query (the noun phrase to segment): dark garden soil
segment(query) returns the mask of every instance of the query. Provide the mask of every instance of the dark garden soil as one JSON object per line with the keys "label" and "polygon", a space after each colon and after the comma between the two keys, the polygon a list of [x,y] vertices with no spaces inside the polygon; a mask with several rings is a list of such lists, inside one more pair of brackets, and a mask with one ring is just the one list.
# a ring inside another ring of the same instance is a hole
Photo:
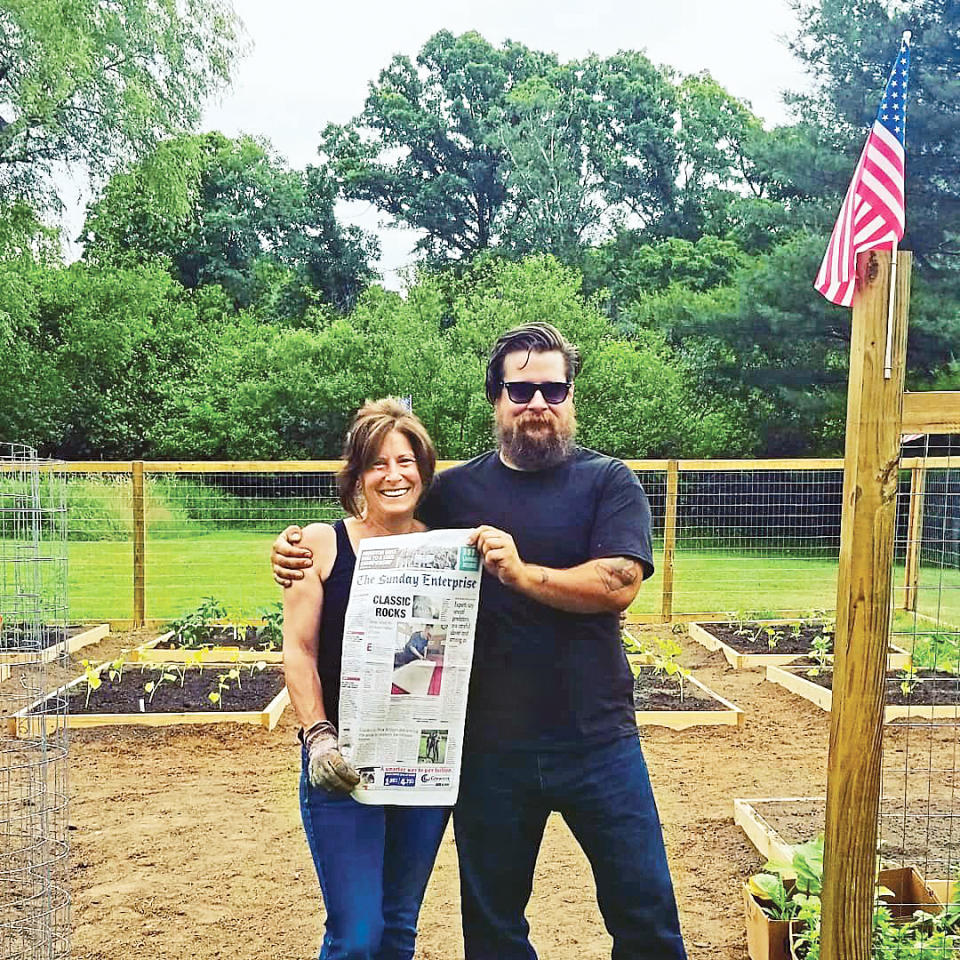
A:
{"label": "dark garden soil", "polygon": [[[244,650],[269,650],[269,644],[259,637],[257,632],[258,628],[253,626],[240,627],[226,626],[212,626],[204,629],[201,646],[221,646],[238,647]],[[181,647],[182,643],[174,636],[169,639],[155,645],[154,649],[176,649]],[[279,645],[272,649],[280,650]]]}
{"label": "dark garden soil", "polygon": [[[73,960],[121,960],[150,954],[161,960],[303,960],[317,955],[323,931],[323,909],[298,810],[299,749],[294,712],[287,708],[273,732],[254,726],[101,727],[70,732],[70,761]],[[763,670],[732,670],[722,655],[684,638],[681,662],[706,684],[745,710],[743,726],[696,727],[681,731],[658,726],[643,727],[640,733],[662,824],[689,960],[744,960],[746,954],[741,883],[764,863],[733,819],[734,797],[825,796],[830,714],[764,679]],[[610,960],[611,942],[599,913],[590,866],[560,815],[549,817],[527,913],[532,939],[542,960]],[[960,786],[956,730],[937,723],[921,729],[885,727],[885,769],[909,756],[911,768],[925,771],[915,789],[948,807]],[[451,828],[444,838],[420,916],[416,960],[462,960],[456,851]],[[107,637],[88,657],[97,663],[148,639],[150,634]],[[668,627],[643,628],[645,637],[670,636]]]}
{"label": "dark garden soil", "polygon": [[[947,802],[933,801],[916,806],[914,814],[904,816],[903,801],[888,799],[881,804],[880,833],[882,856],[891,863],[913,865],[934,879],[946,879],[937,874],[935,865],[952,864],[951,873],[955,873],[960,862],[960,830],[956,822],[956,810]],[[757,801],[752,805],[786,843],[801,843],[814,838],[824,831],[825,813],[825,799],[808,801]]]}
{"label": "dark garden soil", "polygon": [[812,651],[812,641],[820,636],[823,630],[824,624],[810,621],[802,624],[800,633],[795,635],[792,624],[779,624],[769,625],[777,633],[775,645],[771,647],[766,629],[768,625],[753,622],[744,623],[744,628],[750,630],[749,634],[737,634],[738,625],[734,623],[702,622],[697,625],[740,653],[751,654],[806,654]]}
{"label": "dark garden soil", "polygon": [[683,685],[683,696],[681,700],[679,684],[674,680],[663,676],[658,676],[651,670],[641,670],[634,678],[634,703],[636,711],[677,711],[724,710],[729,708],[693,684],[685,681]]}
{"label": "dark garden soil", "polygon": [[[208,694],[218,690],[218,677],[228,671],[206,666],[201,673],[193,667],[186,671],[182,685],[179,671],[168,666],[165,670],[149,669],[142,672],[135,667],[125,668],[121,682],[112,682],[104,676],[101,686],[92,692],[87,703],[87,684],[83,681],[70,691],[69,709],[71,713],[82,714],[162,713],[236,711],[262,711],[284,687],[283,670],[269,668],[251,673],[249,667],[239,667],[241,688],[235,679],[221,693],[222,705],[211,702]],[[148,683],[156,683],[163,675],[174,679],[158,683],[153,689],[153,696],[143,688]]]}
{"label": "dark garden soil", "polygon": [[18,650],[25,648],[38,649],[39,638],[39,649],[44,649],[56,643],[90,629],[90,625],[72,625],[65,628],[42,625],[38,630],[21,623],[4,623],[0,629],[0,652]]}
{"label": "dark garden soil", "polygon": [[[960,676],[928,670],[915,670],[908,675],[905,671],[888,672],[886,676],[885,703],[890,706],[933,705],[960,706]],[[812,682],[828,689],[832,689],[832,670],[827,667],[814,676],[809,676],[803,670],[797,671]],[[904,682],[909,683],[909,690],[905,691],[903,687]],[[793,663],[791,669],[806,664]]]}

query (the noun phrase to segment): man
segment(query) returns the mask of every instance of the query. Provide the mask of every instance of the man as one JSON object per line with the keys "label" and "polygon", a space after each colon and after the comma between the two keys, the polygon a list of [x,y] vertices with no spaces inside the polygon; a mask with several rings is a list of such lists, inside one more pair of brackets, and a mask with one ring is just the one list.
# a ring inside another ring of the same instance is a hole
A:
{"label": "man", "polygon": [[[580,366],[579,352],[549,323],[530,323],[505,333],[494,346],[486,373],[486,394],[494,409],[498,449],[437,476],[420,509],[421,518],[432,528],[470,528],[484,565],[459,796],[453,818],[459,856],[466,960],[536,960],[525,915],[537,856],[549,812],[559,810],[589,859],[596,880],[598,904],[613,941],[612,960],[668,960],[685,957],[659,821],[635,726],[631,674],[619,641],[619,619],[652,569],[649,505],[635,476],[620,462],[576,446],[573,383]],[[281,557],[303,556],[280,535],[274,548],[274,573],[282,581],[299,562]]]}
{"label": "man", "polygon": [[425,659],[427,648],[432,637],[432,625],[426,624],[422,631],[416,631],[412,633],[403,648],[395,653],[394,662],[394,668],[400,667],[415,660],[421,660]]}

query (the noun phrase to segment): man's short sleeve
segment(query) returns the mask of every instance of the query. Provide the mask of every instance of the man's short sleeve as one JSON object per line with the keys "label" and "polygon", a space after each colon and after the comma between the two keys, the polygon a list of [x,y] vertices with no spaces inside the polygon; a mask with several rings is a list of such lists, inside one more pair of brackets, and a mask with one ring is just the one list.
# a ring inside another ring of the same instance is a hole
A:
{"label": "man's short sleeve", "polygon": [[651,539],[651,515],[647,498],[639,481],[630,469],[619,460],[612,460],[599,490],[599,501],[596,506],[591,542],[591,554],[594,558],[620,556],[638,559],[644,567],[644,579],[650,578],[654,570]]}
{"label": "man's short sleeve", "polygon": [[415,513],[416,517],[430,529],[438,529],[447,525],[441,511],[442,499],[439,491],[443,483],[441,474],[436,474],[424,497],[418,506]]}

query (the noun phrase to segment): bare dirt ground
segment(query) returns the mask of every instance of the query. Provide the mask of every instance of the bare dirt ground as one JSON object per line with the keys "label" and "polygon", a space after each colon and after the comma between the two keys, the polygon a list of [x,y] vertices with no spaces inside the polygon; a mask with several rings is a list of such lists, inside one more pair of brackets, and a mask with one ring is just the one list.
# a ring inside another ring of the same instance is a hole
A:
{"label": "bare dirt ground", "polygon": [[[103,728],[72,732],[70,745],[73,890],[73,956],[79,960],[122,960],[147,953],[156,960],[227,958],[236,960],[307,960],[316,956],[322,934],[322,911],[316,879],[300,823],[296,795],[298,752],[291,709],[273,732],[251,727]],[[690,960],[743,960],[746,954],[739,883],[762,862],[732,819],[732,798],[819,795],[825,790],[828,714],[764,680],[761,671],[732,671],[722,657],[684,638],[684,661],[700,679],[748,712],[743,728],[700,728],[677,733],[663,728],[644,728],[644,746],[662,819]],[[601,960],[610,956],[610,941],[597,908],[589,866],[561,819],[554,817],[548,825],[528,915],[541,960]],[[457,960],[463,956],[459,930],[457,863],[452,833],[447,833],[421,914],[418,960]],[[120,634],[82,652],[93,662],[109,658],[135,638]]]}

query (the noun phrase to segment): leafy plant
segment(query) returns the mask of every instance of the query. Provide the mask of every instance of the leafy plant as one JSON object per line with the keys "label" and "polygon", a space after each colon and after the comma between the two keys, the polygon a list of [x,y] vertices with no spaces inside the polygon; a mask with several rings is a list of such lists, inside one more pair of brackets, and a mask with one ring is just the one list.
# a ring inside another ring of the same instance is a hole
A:
{"label": "leafy plant", "polygon": [[223,703],[223,694],[230,689],[231,685],[235,682],[238,689],[242,689],[240,677],[240,667],[234,667],[229,672],[217,674],[216,689],[211,691],[208,695],[210,702],[216,704],[221,710]]}
{"label": "leafy plant", "polygon": [[263,625],[257,628],[256,637],[259,644],[269,651],[277,650],[282,647],[283,606],[282,602],[277,602],[269,608],[261,608],[257,611],[264,621]]}
{"label": "leafy plant", "polygon": [[199,605],[193,610],[172,621],[170,627],[178,644],[186,648],[198,648],[205,642],[208,628],[217,620],[226,616],[226,608],[213,597],[204,597]]}
{"label": "leafy plant", "polygon": [[832,641],[830,636],[821,632],[822,633],[811,641],[812,651],[811,655],[817,664],[807,670],[807,675],[811,677],[815,677],[829,667],[829,660],[832,649]]}
{"label": "leafy plant", "polygon": [[684,696],[684,681],[690,676],[690,672],[679,663],[679,657],[682,652],[682,647],[677,640],[671,637],[657,638],[655,645],[650,652],[653,659],[654,672],[658,675],[676,679],[681,703]]}
{"label": "leafy plant", "polygon": [[156,670],[156,678],[144,684],[144,692],[150,696],[148,701],[151,703],[157,691],[164,683],[174,683],[178,680],[178,676],[175,672],[171,672],[166,665],[160,665]]}
{"label": "leafy plant", "polygon": [[899,686],[904,697],[909,697],[921,681],[912,670],[903,672]]}
{"label": "leafy plant", "polygon": [[123,668],[125,664],[125,657],[122,653],[108,665],[108,676],[111,683],[116,682],[122,682]]}
{"label": "leafy plant", "polygon": [[780,640],[784,639],[784,633],[772,625],[767,625],[763,631],[767,638],[767,642],[768,648],[772,650],[776,648]]}
{"label": "leafy plant", "polygon": [[102,681],[99,670],[91,666],[88,660],[82,660],[82,665],[84,668],[84,678],[86,686],[85,708],[89,706],[89,702],[92,692],[98,689],[102,685]]}

